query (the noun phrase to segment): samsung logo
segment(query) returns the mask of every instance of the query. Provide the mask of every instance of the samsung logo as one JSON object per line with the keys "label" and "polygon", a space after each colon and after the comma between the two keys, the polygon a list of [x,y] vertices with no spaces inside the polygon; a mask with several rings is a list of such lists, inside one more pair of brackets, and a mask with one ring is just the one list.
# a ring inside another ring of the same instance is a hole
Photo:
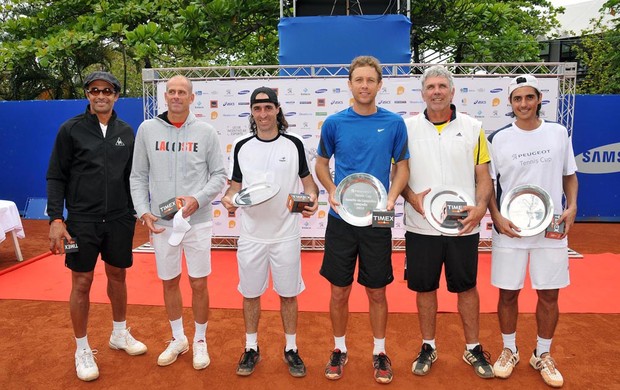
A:
{"label": "samsung logo", "polygon": [[313,135],[311,134],[306,134],[302,135],[302,138],[304,139],[308,139],[313,137]]}
{"label": "samsung logo", "polygon": [[251,91],[247,90],[242,90],[237,93],[240,95],[244,95],[249,93]]}
{"label": "samsung logo", "polygon": [[401,116],[407,115],[407,112],[405,111],[400,111],[396,113]]}
{"label": "samsung logo", "polygon": [[241,113],[237,116],[242,117],[246,117],[250,116],[250,113],[244,112],[245,113]]}
{"label": "samsung logo", "polygon": [[287,117],[294,116],[298,113],[294,112],[289,112],[285,113],[286,118]]}
{"label": "samsung logo", "polygon": [[491,89],[490,92],[491,93],[498,93],[503,91],[503,89],[501,88],[493,88],[495,89]]}
{"label": "samsung logo", "polygon": [[321,89],[319,89],[314,92],[318,94],[319,94],[327,92],[327,89],[323,88]]}
{"label": "samsung logo", "polygon": [[221,204],[221,201],[217,200],[213,200],[215,201],[212,201],[212,205],[217,205]]}
{"label": "samsung logo", "polygon": [[579,173],[599,174],[614,173],[620,172],[620,143],[615,143],[597,147],[586,151],[576,156],[576,161]]}
{"label": "samsung logo", "polygon": [[542,105],[545,105],[550,103],[550,100],[542,100]]}

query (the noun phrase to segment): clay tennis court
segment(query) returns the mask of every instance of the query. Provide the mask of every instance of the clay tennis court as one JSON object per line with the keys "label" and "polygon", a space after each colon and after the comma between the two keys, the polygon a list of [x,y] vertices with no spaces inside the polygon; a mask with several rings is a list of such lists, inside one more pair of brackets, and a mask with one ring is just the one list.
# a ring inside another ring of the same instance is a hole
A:
{"label": "clay tennis court", "polygon": [[[252,388],[261,389],[368,388],[381,386],[373,381],[371,360],[372,342],[368,314],[363,312],[365,298],[361,289],[353,294],[347,338],[349,360],[342,379],[334,382],[325,379],[322,372],[333,345],[329,316],[323,309],[330,295],[320,278],[315,278],[313,268],[304,275],[308,288],[300,297],[298,336],[299,351],[308,368],[308,375],[302,379],[291,378],[282,359],[284,340],[277,304],[272,292],[265,294],[259,332],[262,360],[249,378],[235,376],[235,368],[244,346],[244,329],[241,309],[232,307],[241,300],[235,290],[234,251],[219,251],[214,254],[214,271],[209,280],[212,305],[207,336],[212,365],[199,372],[191,367],[191,354],[182,355],[171,367],[157,367],[156,360],[170,334],[165,310],[161,303],[161,287],[153,273],[151,259],[136,254],[136,264],[128,273],[129,302],[128,323],[134,335],[150,348],[145,355],[134,357],[107,347],[111,326],[110,306],[106,303],[92,303],[90,313],[89,340],[92,347],[98,349],[99,380],[86,384],[76,378],[72,354],[75,348],[67,304],[70,275],[59,256],[43,256],[20,265],[16,262],[12,244],[7,240],[0,245],[0,338],[4,352],[0,361],[0,389],[119,388]],[[571,260],[571,286],[561,293],[560,308],[562,313],[551,350],[564,376],[566,389],[603,388],[620,388],[620,380],[615,374],[616,352],[620,347],[616,334],[620,331],[617,277],[620,267],[620,224],[602,223],[578,223],[569,238],[569,246],[584,257]],[[461,359],[464,342],[459,318],[448,301],[438,317],[437,336],[439,358],[428,377],[416,377],[411,372],[411,364],[420,347],[420,336],[415,308],[415,295],[403,288],[401,254],[394,255],[396,281],[388,287],[390,314],[388,322],[387,347],[394,371],[393,389],[417,388],[488,389],[547,388],[537,372],[530,368],[527,361],[536,337],[532,300],[535,296],[527,285],[522,294],[518,331],[517,345],[521,348],[522,360],[509,380],[479,379]],[[495,294],[488,284],[488,254],[481,254],[481,274],[479,278],[481,297],[481,342],[495,360],[502,348],[494,306]],[[47,252],[48,221],[24,220],[25,239],[19,241],[26,260]],[[105,276],[96,270],[92,301],[105,301]],[[186,335],[193,335],[192,317],[184,291],[184,314]],[[305,267],[315,267],[320,260],[320,253],[304,252]],[[140,226],[133,243],[137,246],[147,241],[147,233]],[[450,297],[440,295],[440,300],[449,301]]]}

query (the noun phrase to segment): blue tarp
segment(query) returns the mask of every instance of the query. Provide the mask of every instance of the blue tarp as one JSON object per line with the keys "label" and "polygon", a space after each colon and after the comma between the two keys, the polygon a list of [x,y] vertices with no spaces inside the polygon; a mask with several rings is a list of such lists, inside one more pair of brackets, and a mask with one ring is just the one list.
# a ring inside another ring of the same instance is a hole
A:
{"label": "blue tarp", "polygon": [[599,221],[620,221],[620,123],[613,119],[614,114],[620,106],[620,95],[577,95],[575,106],[573,145],[579,172],[578,177],[579,182],[578,205],[578,220]]}
{"label": "blue tarp", "polygon": [[282,18],[278,26],[280,42],[279,60],[282,65],[349,64],[354,57],[361,55],[373,55],[383,63],[402,64],[409,64],[411,59],[410,42],[410,33],[411,23],[408,18],[403,15],[371,15],[369,16],[326,16]]}
{"label": "blue tarp", "polygon": [[[45,177],[53,143],[60,125],[69,118],[85,111],[88,100],[79,100],[31,101],[8,101],[0,102],[0,142],[2,153],[0,153],[0,166],[2,170],[0,185],[0,199],[10,200],[16,203],[19,210],[23,213],[28,197],[46,197],[46,182]],[[120,118],[131,124],[135,132],[143,119],[142,98],[121,98],[114,106]]]}

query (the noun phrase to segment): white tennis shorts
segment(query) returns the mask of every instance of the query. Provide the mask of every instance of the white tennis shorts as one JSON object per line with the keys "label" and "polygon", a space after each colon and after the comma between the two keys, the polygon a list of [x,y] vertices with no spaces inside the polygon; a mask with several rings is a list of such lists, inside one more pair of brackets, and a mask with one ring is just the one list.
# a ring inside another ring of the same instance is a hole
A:
{"label": "white tennis shorts", "polygon": [[280,297],[294,297],[300,294],[305,288],[301,272],[301,243],[298,238],[279,243],[259,243],[239,238],[237,245],[237,254],[239,278],[238,290],[245,298],[255,298],[260,296],[267,290],[270,270],[272,277],[274,290]]}
{"label": "white tennis shorts", "polygon": [[212,220],[194,225],[187,232],[178,246],[172,246],[167,242],[172,232],[172,227],[168,226],[163,226],[155,223],[155,228],[165,228],[164,232],[157,234],[151,234],[151,243],[155,251],[158,277],[163,280],[170,280],[181,274],[182,270],[182,253],[184,252],[189,276],[196,278],[200,278],[208,276],[211,272],[211,254]]}
{"label": "white tennis shorts", "polygon": [[493,286],[507,290],[518,290],[523,288],[529,259],[529,271],[532,288],[536,290],[540,290],[564,288],[570,284],[568,252],[567,248],[543,248],[521,249],[492,247],[491,282]]}

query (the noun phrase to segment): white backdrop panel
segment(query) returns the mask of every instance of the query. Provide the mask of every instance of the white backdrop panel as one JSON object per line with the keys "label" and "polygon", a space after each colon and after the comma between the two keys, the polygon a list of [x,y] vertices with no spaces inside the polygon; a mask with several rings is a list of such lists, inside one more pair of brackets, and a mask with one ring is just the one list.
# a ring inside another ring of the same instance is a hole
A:
{"label": "white backdrop panel", "polygon": [[[327,116],[342,110],[351,104],[351,97],[346,78],[323,78],[301,79],[272,78],[268,79],[237,79],[194,81],[193,86],[196,96],[192,109],[197,117],[210,123],[218,130],[221,146],[228,165],[230,164],[232,143],[234,139],[248,132],[250,111],[249,102],[251,91],[260,86],[266,86],[278,90],[279,100],[290,126],[289,130],[302,136],[311,168],[313,172],[321,125]],[[456,93],[453,101],[458,110],[481,120],[487,134],[510,123],[512,119],[509,115],[511,111],[507,94],[510,77],[481,77],[455,78]],[[377,104],[406,118],[422,112],[424,108],[419,77],[384,78],[382,89],[377,97]],[[321,188],[318,212],[312,218],[302,219],[302,237],[323,238],[329,209],[326,192]],[[555,122],[558,106],[559,79],[553,78],[539,78],[543,97],[542,118]],[[214,202],[214,236],[238,236],[237,217],[244,211],[238,210],[236,216],[230,216],[220,202],[221,195]],[[400,197],[396,210],[397,219],[393,233],[394,238],[404,237],[402,222],[403,201]],[[157,85],[158,114],[166,110],[164,95],[165,80]],[[481,222],[481,239],[490,238],[492,232],[488,227],[488,216]]]}

